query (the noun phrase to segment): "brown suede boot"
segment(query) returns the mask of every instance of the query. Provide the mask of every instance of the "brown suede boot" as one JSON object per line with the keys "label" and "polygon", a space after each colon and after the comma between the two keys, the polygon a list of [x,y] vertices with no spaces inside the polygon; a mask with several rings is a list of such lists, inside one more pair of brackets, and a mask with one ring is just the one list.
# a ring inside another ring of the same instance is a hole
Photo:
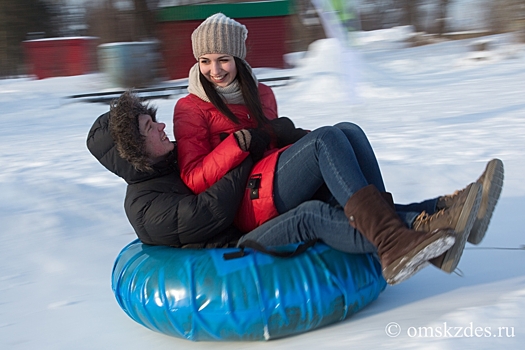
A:
{"label": "brown suede boot", "polygon": [[432,215],[428,215],[426,212],[422,212],[414,221],[412,227],[415,231],[430,232],[439,228],[450,228],[454,230],[456,234],[456,239],[454,245],[441,256],[435,259],[430,260],[431,263],[445,272],[450,273],[456,269],[463,252],[467,239],[476,219],[476,216],[481,203],[481,185],[477,183],[472,183],[467,187],[457,199],[453,205],[448,208],[442,209]]}
{"label": "brown suede boot", "polygon": [[[481,204],[475,221],[468,237],[468,242],[476,245],[481,242],[485,235],[492,215],[501,193],[504,177],[504,168],[501,159],[492,159],[487,165],[484,171],[480,177],[476,182],[482,187],[482,191]],[[439,198],[437,206],[439,209],[452,207],[456,202],[461,201],[470,185],[465,189],[458,191],[451,195],[447,195]]]}
{"label": "brown suede boot", "polygon": [[384,200],[388,203],[391,208],[395,210],[395,206],[392,194],[389,192],[380,192],[381,195]]}
{"label": "brown suede boot", "polygon": [[383,275],[388,284],[394,285],[410,277],[421,269],[422,265],[426,265],[429,259],[439,256],[452,246],[455,240],[454,230],[444,228],[428,233],[417,232],[407,228],[390,205],[382,196],[375,186],[369,185],[356,192],[345,205],[344,212],[349,219],[349,223],[377,247],[383,270]]}

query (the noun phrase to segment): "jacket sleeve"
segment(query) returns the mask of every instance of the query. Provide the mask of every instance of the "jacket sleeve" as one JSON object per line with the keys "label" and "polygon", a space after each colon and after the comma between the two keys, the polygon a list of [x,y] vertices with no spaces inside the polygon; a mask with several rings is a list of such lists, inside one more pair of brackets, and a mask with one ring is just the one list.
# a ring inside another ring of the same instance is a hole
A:
{"label": "jacket sleeve", "polygon": [[280,117],[270,121],[270,125],[271,124],[277,138],[277,147],[281,148],[294,143],[299,140],[308,133],[308,131],[300,128],[296,128],[293,122],[289,118],[285,117]]}
{"label": "jacket sleeve", "polygon": [[178,215],[179,229],[179,237],[182,244],[197,243],[208,240],[216,235],[232,224],[244,194],[246,184],[252,168],[253,163],[250,157],[239,166],[228,173],[216,183],[206,191],[192,197],[187,197],[180,202]]}
{"label": "jacket sleeve", "polygon": [[197,195],[192,194],[164,193],[158,195],[150,205],[145,208],[144,217],[144,230],[149,233],[150,238],[155,244],[166,245],[172,245],[198,243],[204,243],[216,236],[232,224],[240,204],[253,163],[250,157],[228,173],[208,189]]}
{"label": "jacket sleeve", "polygon": [[214,184],[228,172],[237,166],[248,157],[249,153],[241,150],[234,136],[230,135],[223,140],[217,147],[213,148],[210,142],[210,136],[208,122],[203,111],[184,99],[180,99],[175,108],[173,121],[174,133],[178,148],[178,160],[181,171],[181,177],[185,184],[195,193],[201,193]]}

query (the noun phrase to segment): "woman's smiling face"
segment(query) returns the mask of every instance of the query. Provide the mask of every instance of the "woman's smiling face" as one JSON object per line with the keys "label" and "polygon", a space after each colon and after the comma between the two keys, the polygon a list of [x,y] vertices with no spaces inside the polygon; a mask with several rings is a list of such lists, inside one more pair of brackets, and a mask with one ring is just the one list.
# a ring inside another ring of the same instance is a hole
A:
{"label": "woman's smiling face", "polygon": [[199,57],[199,69],[206,79],[215,85],[221,87],[226,87],[236,78],[237,72],[235,61],[233,56],[225,54],[207,54]]}

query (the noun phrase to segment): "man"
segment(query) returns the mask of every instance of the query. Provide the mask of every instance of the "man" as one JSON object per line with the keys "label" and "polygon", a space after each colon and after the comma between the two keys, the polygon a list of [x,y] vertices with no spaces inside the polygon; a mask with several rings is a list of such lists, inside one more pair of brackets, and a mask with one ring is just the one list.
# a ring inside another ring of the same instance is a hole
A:
{"label": "man", "polygon": [[110,112],[102,115],[97,119],[88,134],[87,146],[91,153],[109,170],[125,180],[128,183],[124,205],[126,214],[138,237],[144,243],[154,245],[164,245],[176,247],[222,247],[234,244],[241,234],[231,226],[243,194],[252,164],[250,157],[206,191],[197,196],[185,186],[180,178],[177,162],[176,142],[171,142],[164,133],[165,124],[156,121],[156,110],[141,102],[139,98],[130,92],[126,92],[111,105]]}

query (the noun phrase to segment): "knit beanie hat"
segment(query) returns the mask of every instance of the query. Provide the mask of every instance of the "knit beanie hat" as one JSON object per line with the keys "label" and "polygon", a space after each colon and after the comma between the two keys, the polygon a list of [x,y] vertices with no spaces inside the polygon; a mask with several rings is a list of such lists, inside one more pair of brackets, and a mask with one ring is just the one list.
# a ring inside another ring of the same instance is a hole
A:
{"label": "knit beanie hat", "polygon": [[193,52],[196,59],[203,55],[213,53],[227,54],[242,59],[246,58],[246,48],[245,41],[247,37],[248,30],[245,26],[221,13],[217,13],[209,17],[198,26],[191,35]]}

